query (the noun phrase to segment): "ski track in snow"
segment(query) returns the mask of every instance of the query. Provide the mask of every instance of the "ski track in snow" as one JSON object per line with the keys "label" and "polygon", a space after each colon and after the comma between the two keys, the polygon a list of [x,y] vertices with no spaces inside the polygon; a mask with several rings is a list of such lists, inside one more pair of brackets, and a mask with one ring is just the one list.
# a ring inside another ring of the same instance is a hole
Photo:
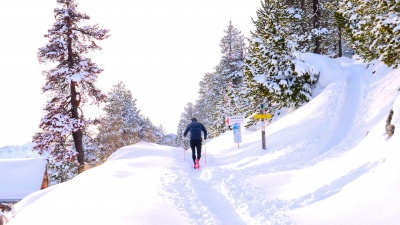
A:
{"label": "ski track in snow", "polygon": [[[230,203],[219,190],[219,183],[220,179],[223,175],[220,170],[213,168],[212,165],[204,164],[204,157],[201,161],[201,169],[197,170],[193,169],[191,156],[186,158],[186,161],[182,162],[182,150],[177,150],[174,155],[177,162],[175,166],[171,168],[171,172],[165,180],[163,187],[167,191],[172,194],[170,197],[173,201],[175,205],[177,205],[188,218],[192,219],[193,223],[191,224],[239,224],[246,224],[237,215],[237,213]],[[214,161],[212,154],[211,156],[208,156],[210,161]]]}

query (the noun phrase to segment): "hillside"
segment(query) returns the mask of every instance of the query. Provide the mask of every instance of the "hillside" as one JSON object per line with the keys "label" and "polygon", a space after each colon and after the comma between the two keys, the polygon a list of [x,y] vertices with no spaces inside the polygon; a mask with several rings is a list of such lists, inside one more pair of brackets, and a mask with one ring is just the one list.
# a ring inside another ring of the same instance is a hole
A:
{"label": "hillside", "polygon": [[193,170],[189,151],[184,162],[184,149],[167,147],[146,143],[141,143],[118,150],[101,166],[88,170],[70,181],[32,194],[19,203],[8,217],[17,216],[8,224],[13,225],[32,224],[32,220],[41,225],[66,224],[281,224],[397,224],[400,219],[400,196],[397,191],[400,186],[400,151],[398,147],[400,136],[397,132],[390,138],[385,133],[386,119],[390,109],[394,110],[392,122],[396,127],[400,125],[400,102],[398,91],[400,84],[400,72],[381,65],[368,66],[355,60],[345,59],[332,59],[311,54],[303,54],[303,60],[321,72],[320,80],[316,88],[312,101],[295,110],[289,110],[279,118],[275,118],[266,130],[267,149],[262,151],[259,128],[242,129],[243,142],[239,148],[233,142],[233,136],[230,131],[206,143],[201,171]]}

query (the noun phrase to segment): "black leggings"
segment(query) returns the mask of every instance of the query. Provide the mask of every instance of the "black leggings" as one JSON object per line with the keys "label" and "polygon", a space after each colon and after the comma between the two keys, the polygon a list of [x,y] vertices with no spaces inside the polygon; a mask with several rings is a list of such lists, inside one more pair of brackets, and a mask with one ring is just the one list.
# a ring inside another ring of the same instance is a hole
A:
{"label": "black leggings", "polygon": [[191,139],[193,140],[190,140],[190,146],[192,150],[192,154],[193,162],[195,162],[196,156],[195,151],[195,147],[197,150],[197,159],[200,160],[201,156],[201,150],[202,144],[202,140],[195,139]]}

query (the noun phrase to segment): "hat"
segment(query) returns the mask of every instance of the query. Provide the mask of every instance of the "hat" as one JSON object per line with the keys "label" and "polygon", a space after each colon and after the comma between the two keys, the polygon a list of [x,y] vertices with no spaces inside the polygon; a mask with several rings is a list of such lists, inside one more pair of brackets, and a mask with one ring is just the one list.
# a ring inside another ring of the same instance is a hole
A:
{"label": "hat", "polygon": [[194,116],[191,120],[193,122],[197,122],[197,120]]}

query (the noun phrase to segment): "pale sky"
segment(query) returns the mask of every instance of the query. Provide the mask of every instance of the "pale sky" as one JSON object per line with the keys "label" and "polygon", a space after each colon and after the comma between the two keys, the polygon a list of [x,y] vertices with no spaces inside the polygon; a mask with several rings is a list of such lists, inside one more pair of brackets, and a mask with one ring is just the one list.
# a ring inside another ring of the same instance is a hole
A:
{"label": "pale sky", "polygon": [[[100,28],[110,29],[111,38],[98,42],[104,50],[93,52],[91,58],[105,71],[99,76],[98,85],[106,94],[112,85],[123,81],[132,92],[133,98],[137,99],[137,107],[156,125],[162,125],[168,133],[175,133],[180,115],[188,102],[194,102],[198,96],[199,82],[205,73],[212,72],[214,67],[218,64],[221,57],[219,43],[230,20],[246,37],[250,37],[250,30],[255,30],[250,18],[255,18],[257,10],[261,5],[259,0],[204,0],[200,1],[182,0],[95,0],[77,0],[80,12],[87,13],[91,18],[89,24],[99,24]],[[0,146],[23,144],[30,142],[43,114],[43,106],[46,100],[40,91],[44,80],[41,73],[46,66],[38,63],[36,56],[37,50],[48,42],[43,36],[55,21],[53,11],[56,4],[56,0],[20,0],[18,1],[0,1],[0,72],[2,80],[0,84],[1,103],[0,120]]]}

